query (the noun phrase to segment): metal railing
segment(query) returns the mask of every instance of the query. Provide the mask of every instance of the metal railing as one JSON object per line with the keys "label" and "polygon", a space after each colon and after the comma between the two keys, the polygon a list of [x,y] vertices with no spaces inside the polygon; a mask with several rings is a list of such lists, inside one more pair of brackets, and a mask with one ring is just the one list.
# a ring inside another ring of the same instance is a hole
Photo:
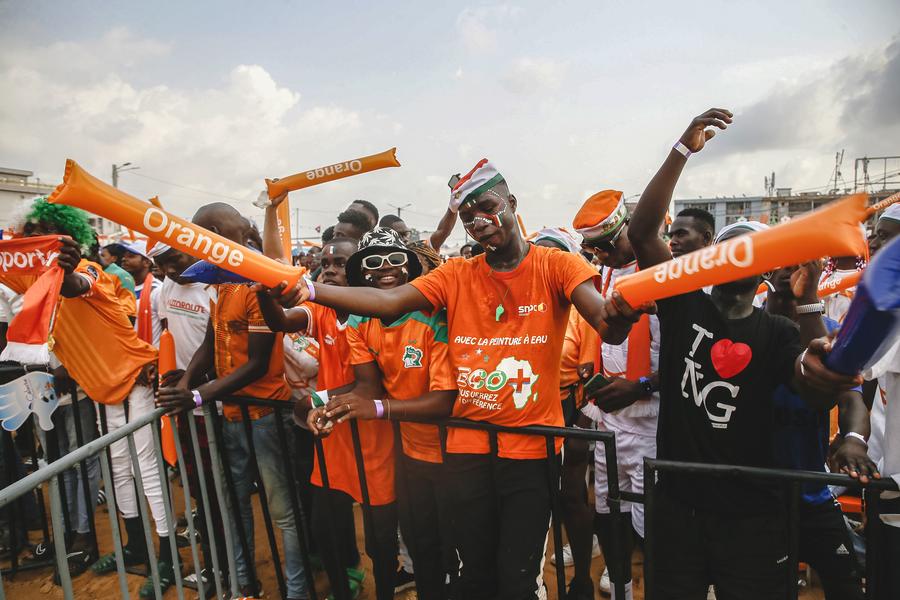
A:
{"label": "metal railing", "polygon": [[[874,481],[865,486],[845,475],[701,464],[678,463],[653,459],[645,460],[645,494],[636,494],[619,491],[615,436],[612,432],[570,428],[537,426],[514,428],[457,419],[410,420],[438,426],[442,458],[446,456],[447,429],[457,428],[486,431],[492,456],[497,456],[498,433],[543,437],[549,458],[546,483],[550,496],[551,530],[556,561],[555,584],[560,598],[565,596],[566,577],[564,568],[559,465],[554,443],[560,438],[587,440],[604,445],[608,478],[608,504],[613,517],[621,512],[621,501],[646,502],[647,528],[645,551],[646,597],[652,600],[655,557],[653,541],[653,509],[657,494],[655,477],[659,471],[697,473],[718,477],[742,477],[790,486],[791,540],[788,569],[793,578],[786,597],[796,598],[797,532],[796,512],[801,482],[815,482],[871,490],[897,489],[891,480]],[[254,582],[257,578],[249,552],[250,541],[243,525],[229,457],[223,443],[222,418],[213,407],[205,406],[203,420],[212,472],[204,473],[198,423],[191,411],[177,416],[186,423],[191,445],[187,455],[177,434],[175,440],[193,566],[201,599],[207,585],[212,585],[220,599],[227,590],[234,596],[240,595],[235,552],[239,544]],[[99,457],[102,478],[109,502],[109,518],[121,597],[129,598],[128,585],[108,449],[115,442],[127,438],[149,561],[156,599],[162,600],[159,575],[133,434],[143,427],[151,426],[161,482],[176,580],[174,588],[178,600],[185,598],[174,525],[175,505],[173,490],[169,489],[162,454],[159,423],[165,412],[157,408],[51,462],[41,461],[40,469],[0,490],[0,509],[44,484],[49,484],[50,516],[57,570],[65,599],[75,598],[66,560],[65,535],[66,519],[59,475],[95,456]],[[280,597],[287,598],[287,588],[264,483],[260,473],[249,411],[250,406],[267,407],[275,413],[276,433],[288,478],[292,517],[300,540],[305,581],[311,598],[317,599],[309,546],[311,540],[305,521],[310,506],[304,506],[294,469],[296,457],[290,443],[285,418],[293,408],[292,402],[230,397],[224,402],[240,406],[249,457],[249,474],[258,489],[262,515]],[[370,523],[372,510],[359,431],[356,421],[349,421],[362,494],[361,508]],[[205,565],[212,581],[204,585],[191,497],[202,510],[210,552]],[[878,598],[880,577],[874,557],[867,561],[867,598]],[[324,488],[329,488],[328,468],[320,439],[315,441],[316,453]],[[873,527],[878,515],[877,493],[867,495],[868,528]],[[336,600],[350,599],[349,585],[345,582],[330,582]],[[612,528],[612,548],[623,548],[622,532]],[[192,494],[187,462],[193,461],[198,473]],[[878,538],[874,531],[869,539],[869,554],[879,555]],[[398,422],[393,423],[395,450],[399,453],[402,447]],[[223,528],[224,557],[213,533],[218,525]],[[624,597],[624,581],[615,581],[617,596]],[[222,516],[221,523],[212,522],[214,505]],[[398,470],[398,486],[404,485],[404,478]],[[0,600],[5,598],[0,579]],[[334,520],[329,521],[334,534]]]}

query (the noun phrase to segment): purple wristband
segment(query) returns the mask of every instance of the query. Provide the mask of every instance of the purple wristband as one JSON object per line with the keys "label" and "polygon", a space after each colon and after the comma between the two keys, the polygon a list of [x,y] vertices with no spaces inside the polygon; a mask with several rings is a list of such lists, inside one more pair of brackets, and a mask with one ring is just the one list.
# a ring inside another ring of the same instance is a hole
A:
{"label": "purple wristband", "polygon": [[374,401],[376,409],[376,418],[379,419],[383,418],[384,414],[384,406],[382,400],[376,399],[372,401]]}
{"label": "purple wristband", "polygon": [[203,400],[198,390],[192,390],[191,393],[192,393],[195,405],[196,408],[200,408],[202,406]]}
{"label": "purple wristband", "polygon": [[309,279],[305,279],[309,292],[309,296],[308,300],[310,301],[314,301],[316,296],[316,293],[315,288],[313,282]]}

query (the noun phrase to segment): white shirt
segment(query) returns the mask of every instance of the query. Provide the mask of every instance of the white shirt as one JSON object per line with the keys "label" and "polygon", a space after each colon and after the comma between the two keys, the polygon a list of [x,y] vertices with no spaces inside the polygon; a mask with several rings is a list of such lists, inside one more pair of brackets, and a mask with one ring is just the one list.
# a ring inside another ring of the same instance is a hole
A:
{"label": "white shirt", "polygon": [[18,294],[5,285],[0,284],[0,322],[5,323],[9,323],[18,313],[22,306],[23,298],[23,294]]}
{"label": "white shirt", "polygon": [[192,358],[204,340],[210,315],[210,295],[208,291],[215,289],[204,283],[179,284],[170,279],[166,278],[157,294],[159,313],[159,318],[167,320],[169,330],[174,338],[176,351],[176,365],[178,369],[186,369]]}
{"label": "white shirt", "polygon": [[[855,290],[855,286],[845,291],[851,294],[850,296],[842,293],[831,294],[823,299],[825,306],[825,315],[838,323],[842,323],[852,300],[851,296]],[[837,281],[842,279],[847,276],[855,274],[858,270],[854,269],[848,270],[837,269],[827,277],[822,277],[820,284],[831,281]]]}
{"label": "white shirt", "polygon": [[[639,400],[630,406],[613,413],[602,413],[602,422],[608,429],[646,436],[655,436],[659,411],[659,395],[657,391],[649,400]],[[615,345],[605,343],[601,345],[603,375],[609,379],[616,377],[625,377],[628,353],[628,339],[621,344]],[[658,317],[651,315],[650,320],[651,343],[650,348],[651,372],[657,372],[659,364],[659,347],[660,337]],[[609,294],[614,289],[617,279],[636,272],[637,268],[636,261],[619,269],[613,269],[609,276],[609,283],[607,287],[607,271],[603,276],[603,287]]]}
{"label": "white shirt", "polygon": [[[875,422],[878,418],[874,405],[872,413],[872,430],[870,436],[870,451],[872,438],[881,437],[874,440],[875,454],[880,449],[881,456],[877,462],[881,475],[893,478],[900,486],[900,340],[898,340],[888,352],[879,361],[863,374],[867,380],[878,379],[878,389],[874,404],[881,403],[884,410],[882,422]],[[891,515],[882,515],[882,520],[889,525],[900,527],[900,513]],[[887,492],[881,497],[892,498],[900,496],[897,492]]]}

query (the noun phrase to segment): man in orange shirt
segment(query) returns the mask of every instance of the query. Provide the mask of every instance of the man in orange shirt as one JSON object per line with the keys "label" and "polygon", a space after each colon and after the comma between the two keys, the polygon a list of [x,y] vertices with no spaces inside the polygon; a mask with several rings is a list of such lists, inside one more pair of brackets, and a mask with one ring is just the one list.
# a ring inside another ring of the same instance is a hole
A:
{"label": "man in orange shirt", "polygon": [[[254,292],[246,284],[218,284],[216,299],[211,301],[210,320],[204,339],[177,386],[159,388],[158,405],[179,411],[234,396],[287,401],[292,397],[284,378],[282,334],[273,332],[267,327]],[[284,410],[279,416],[270,407],[249,406],[248,410],[258,470],[264,487],[272,520],[282,531],[288,599],[308,598],[297,529],[292,509],[288,480],[291,475],[284,467],[275,418],[285,419],[288,449],[292,447],[290,413]],[[256,596],[260,592],[258,582],[251,579],[254,550],[253,518],[251,504],[250,453],[240,407],[236,402],[224,405],[223,440],[238,499],[239,509],[247,544],[247,556],[241,543],[235,546],[235,556],[242,596]],[[192,222],[244,244],[248,236],[248,222],[234,209],[228,205],[217,204],[201,208]],[[214,370],[216,379],[200,384],[209,372]]]}
{"label": "man in orange shirt", "polygon": [[[87,252],[93,240],[86,212],[62,205],[52,204],[41,198],[34,202],[24,225],[25,236],[58,234],[72,236],[63,239],[58,263],[65,273],[61,291],[62,298],[52,332],[53,353],[90,398],[100,404],[109,431],[113,431],[153,406],[152,378],[157,354],[155,348],[138,338],[126,310],[117,299],[115,278],[103,272],[101,265],[82,259],[81,252]],[[123,439],[110,446],[113,478],[118,506],[123,516],[126,532],[125,563],[133,566],[147,561],[147,553],[143,529],[139,515],[127,442]],[[163,585],[174,582],[162,492],[150,427],[144,427],[133,433],[146,497],[160,537],[160,574]],[[115,571],[115,557],[107,554],[91,566],[95,574]],[[33,279],[19,277],[5,282],[21,293],[33,283]],[[145,584],[141,590],[153,589]]]}
{"label": "man in orange shirt", "polygon": [[[357,385],[353,391],[333,397],[327,406],[315,409],[307,420],[315,431],[318,418],[336,419],[339,424],[351,418],[368,419],[438,418],[449,415],[457,392],[448,357],[446,312],[442,310],[429,314],[419,311],[382,320],[350,316],[347,333]],[[446,495],[440,491],[444,481],[438,428],[431,425],[404,423],[400,425],[402,444],[397,492],[401,530],[412,557],[417,595],[422,600],[447,598],[446,579],[448,574],[457,570]],[[396,231],[378,226],[362,238],[359,250],[348,261],[347,272],[350,285],[390,289],[406,283],[421,272],[417,254],[405,246]],[[384,392],[376,395],[362,393],[366,389]],[[383,557],[386,564],[393,557]]]}
{"label": "man in orange shirt", "polygon": [[[387,318],[398,314],[447,308],[450,358],[456,374],[459,393],[452,416],[516,427],[532,425],[564,425],[559,397],[559,360],[570,306],[574,306],[608,343],[622,343],[636,315],[616,294],[605,302],[592,282],[598,273],[579,257],[553,249],[529,245],[522,236],[515,215],[517,201],[494,166],[485,159],[453,185],[450,208],[457,210],[469,234],[488,251],[483,255],[469,260],[451,261],[408,284],[388,290],[364,287],[350,290],[310,283],[297,285],[282,301],[287,304],[306,298],[354,314]],[[544,438],[503,433],[498,434],[498,458],[492,458],[487,432],[451,428],[447,440],[446,484],[453,508],[455,539],[462,563],[459,594],[466,599],[543,597],[542,568],[551,501],[547,484],[549,464]]]}

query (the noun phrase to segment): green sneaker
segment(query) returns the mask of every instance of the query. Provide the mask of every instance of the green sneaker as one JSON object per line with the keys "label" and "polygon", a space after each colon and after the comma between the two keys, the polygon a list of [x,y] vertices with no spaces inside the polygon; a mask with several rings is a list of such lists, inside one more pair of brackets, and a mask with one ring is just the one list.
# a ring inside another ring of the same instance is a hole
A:
{"label": "green sneaker", "polygon": [[[361,587],[362,589],[361,581],[358,581],[351,578],[348,581],[350,593],[351,600],[357,600],[361,593]],[[335,600],[334,594],[329,594],[326,600]],[[364,577],[364,571],[363,574]]]}
{"label": "green sneaker", "polygon": [[[164,595],[167,590],[175,583],[175,576],[173,566],[161,560],[158,564],[159,580],[161,592]],[[140,598],[145,599],[155,598],[154,582],[152,576],[147,578],[139,591]]]}

